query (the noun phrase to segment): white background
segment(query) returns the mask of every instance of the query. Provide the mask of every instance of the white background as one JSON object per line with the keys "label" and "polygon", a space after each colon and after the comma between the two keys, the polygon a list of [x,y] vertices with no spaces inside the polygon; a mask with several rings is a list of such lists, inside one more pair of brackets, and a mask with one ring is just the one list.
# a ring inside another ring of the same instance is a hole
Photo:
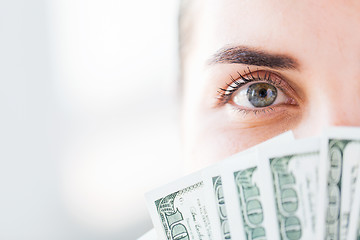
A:
{"label": "white background", "polygon": [[179,118],[177,97],[176,32],[178,2],[174,0],[131,0],[0,0],[0,106],[1,110],[0,127],[0,239],[135,239],[152,227],[145,205],[143,193],[182,174],[179,159]]}

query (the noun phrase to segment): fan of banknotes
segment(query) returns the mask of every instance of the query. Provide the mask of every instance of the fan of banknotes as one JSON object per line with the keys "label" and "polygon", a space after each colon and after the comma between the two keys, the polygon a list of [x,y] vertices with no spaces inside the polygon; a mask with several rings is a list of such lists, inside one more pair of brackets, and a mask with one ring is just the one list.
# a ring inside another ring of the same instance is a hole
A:
{"label": "fan of banknotes", "polygon": [[232,239],[236,240],[249,239],[272,239],[276,240],[285,239],[330,239],[334,240],[347,239],[360,239],[360,179],[358,168],[360,161],[360,128],[351,128],[340,127],[329,129],[317,138],[295,140],[291,132],[286,133],[239,153],[212,166],[190,175],[150,192],[146,196],[148,206],[159,240],[215,240]]}

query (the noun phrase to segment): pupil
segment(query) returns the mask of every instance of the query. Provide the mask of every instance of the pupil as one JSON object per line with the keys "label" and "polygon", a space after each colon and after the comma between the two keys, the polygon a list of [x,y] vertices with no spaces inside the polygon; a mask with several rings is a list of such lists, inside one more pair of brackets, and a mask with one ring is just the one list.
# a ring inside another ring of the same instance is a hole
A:
{"label": "pupil", "polygon": [[275,102],[277,95],[277,89],[273,85],[266,83],[261,82],[263,83],[255,83],[249,86],[247,92],[247,97],[250,103],[255,107],[265,107],[269,106]]}
{"label": "pupil", "polygon": [[267,90],[265,89],[261,89],[259,92],[259,96],[263,98],[265,98],[267,95]]}

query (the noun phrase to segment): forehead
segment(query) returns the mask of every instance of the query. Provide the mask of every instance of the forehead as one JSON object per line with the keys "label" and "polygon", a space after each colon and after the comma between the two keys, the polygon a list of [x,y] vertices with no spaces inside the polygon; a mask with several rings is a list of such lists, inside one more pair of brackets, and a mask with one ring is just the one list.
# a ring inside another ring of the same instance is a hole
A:
{"label": "forehead", "polygon": [[204,3],[196,34],[199,47],[206,51],[206,55],[211,54],[218,49],[228,45],[243,45],[262,49],[274,52],[294,55],[301,59],[309,56],[322,58],[326,56],[325,60],[332,60],[332,64],[336,64],[335,58],[347,61],[360,61],[360,35],[358,29],[360,29],[360,1],[320,0],[299,0],[295,1],[281,0],[211,0]]}

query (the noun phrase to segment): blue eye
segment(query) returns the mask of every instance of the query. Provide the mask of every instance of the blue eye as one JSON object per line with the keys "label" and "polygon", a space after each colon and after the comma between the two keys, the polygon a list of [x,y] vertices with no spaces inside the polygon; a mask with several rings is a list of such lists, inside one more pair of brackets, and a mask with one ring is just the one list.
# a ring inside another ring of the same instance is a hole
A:
{"label": "blue eye", "polygon": [[246,93],[248,99],[251,104],[255,107],[265,107],[269,106],[274,103],[277,97],[277,91],[276,87],[272,86],[271,84],[265,83],[254,83],[249,86]]}
{"label": "blue eye", "polygon": [[236,110],[243,111],[247,113],[252,112],[257,113],[260,111],[264,113],[268,112],[268,110],[273,110],[277,107],[290,105],[295,106],[299,103],[292,97],[297,95],[296,93],[287,82],[286,80],[278,75],[267,71],[260,71],[252,72],[248,68],[248,72],[243,75],[238,72],[237,73],[239,77],[235,80],[230,74],[231,83],[226,83],[227,87],[219,89],[218,106],[222,106],[226,104],[232,105]]}
{"label": "blue eye", "polygon": [[275,86],[269,83],[263,82],[258,82],[254,83],[248,83],[243,86],[238,88],[232,95],[232,102],[236,105],[240,107],[251,108],[263,108],[278,104],[284,103],[288,101],[288,97],[284,94],[282,90],[279,89]]}

